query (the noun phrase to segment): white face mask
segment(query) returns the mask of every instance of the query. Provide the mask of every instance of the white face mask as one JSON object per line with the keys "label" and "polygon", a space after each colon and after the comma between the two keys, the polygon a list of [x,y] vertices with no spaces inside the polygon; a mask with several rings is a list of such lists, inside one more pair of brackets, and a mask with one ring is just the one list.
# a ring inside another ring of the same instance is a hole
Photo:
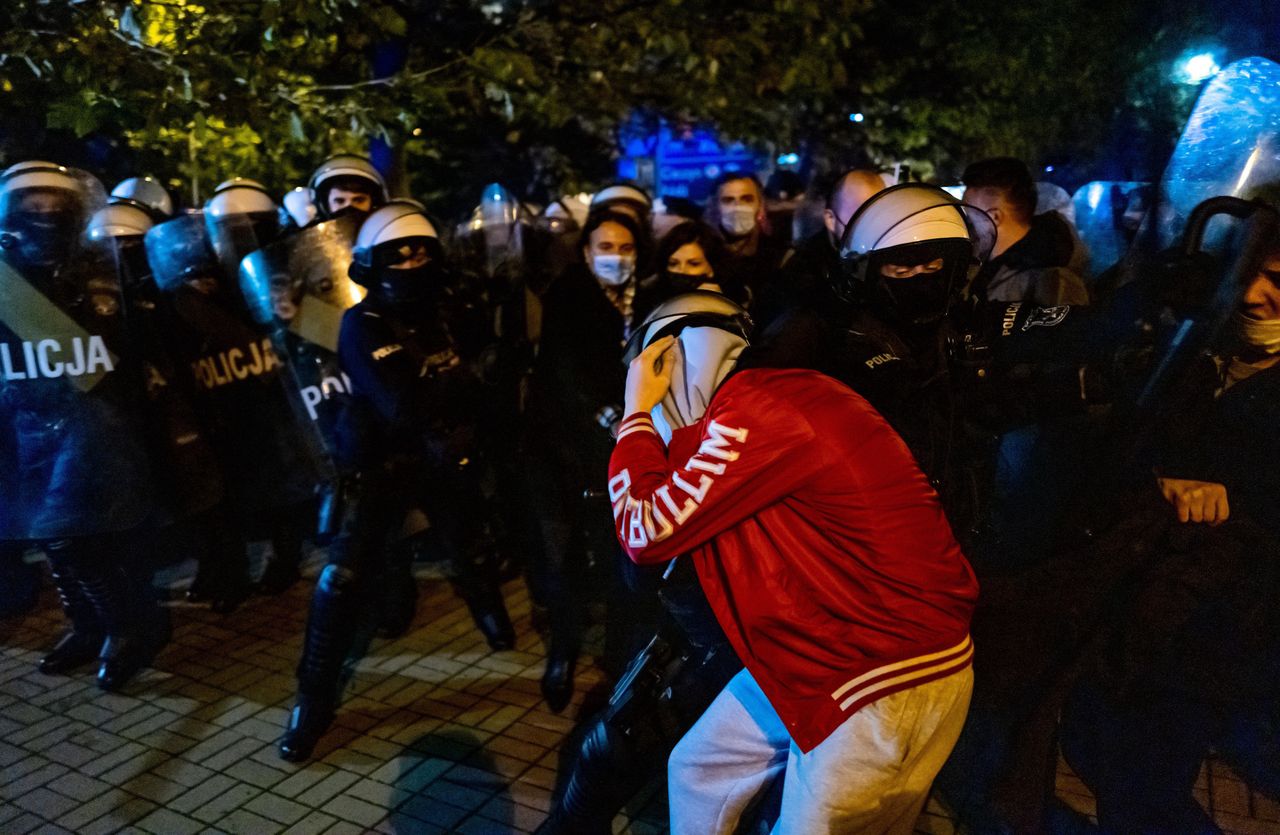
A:
{"label": "white face mask", "polygon": [[1271,355],[1280,354],[1280,319],[1259,320],[1248,317],[1238,311],[1234,315],[1234,323],[1237,335],[1244,344],[1261,352]]}
{"label": "white face mask", "polygon": [[634,274],[636,260],[634,256],[613,254],[598,254],[592,256],[591,267],[593,273],[601,283],[611,286],[620,286],[626,284]]}
{"label": "white face mask", "polygon": [[734,236],[744,236],[750,233],[756,226],[756,207],[744,205],[734,205],[729,207],[721,209],[721,224],[725,231]]}

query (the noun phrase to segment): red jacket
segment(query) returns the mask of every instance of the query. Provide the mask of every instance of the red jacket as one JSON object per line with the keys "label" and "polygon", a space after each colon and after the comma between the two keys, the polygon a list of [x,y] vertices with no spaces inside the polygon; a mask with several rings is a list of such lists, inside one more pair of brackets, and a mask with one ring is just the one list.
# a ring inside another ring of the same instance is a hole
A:
{"label": "red jacket", "polygon": [[702,421],[672,437],[671,463],[647,413],[632,414],[621,425],[610,465],[610,493],[619,538],[630,557],[639,564],[656,563],[689,552],[720,625],[803,751],[813,749],[860,707],[892,693],[959,671],[971,663],[968,629],[978,583],[953,536],[937,496],[898,435],[865,400],[832,378],[807,370],[751,369],[732,375],[715,394]]}

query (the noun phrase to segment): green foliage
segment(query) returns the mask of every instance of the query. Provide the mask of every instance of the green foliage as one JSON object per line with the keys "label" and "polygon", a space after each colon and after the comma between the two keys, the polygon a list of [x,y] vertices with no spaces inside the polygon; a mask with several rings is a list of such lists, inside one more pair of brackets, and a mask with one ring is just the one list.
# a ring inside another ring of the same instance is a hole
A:
{"label": "green foliage", "polygon": [[[6,160],[39,152],[46,132],[116,140],[135,167],[177,177],[190,200],[231,174],[256,177],[279,192],[302,181],[318,159],[333,151],[359,149],[378,137],[397,149],[408,189],[451,210],[470,201],[483,183],[499,178],[523,190],[574,188],[608,177],[619,125],[633,116],[715,124],[729,137],[810,149],[829,159],[912,160],[924,170],[946,172],[978,154],[1013,153],[1032,159],[1049,150],[1088,149],[1127,111],[1154,131],[1169,131],[1190,102],[1171,99],[1170,84],[1143,69],[1179,44],[1168,33],[1186,31],[1187,16],[1156,0],[1027,0],[1019,5],[1000,0],[567,0],[206,0],[90,0],[60,4],[19,0],[0,11],[0,102],[8,119],[0,150]],[[387,41],[404,50],[403,67],[374,78],[372,56]],[[850,110],[866,112],[865,123],[849,125]],[[1154,32],[1146,22],[1156,18],[1166,27]]]}

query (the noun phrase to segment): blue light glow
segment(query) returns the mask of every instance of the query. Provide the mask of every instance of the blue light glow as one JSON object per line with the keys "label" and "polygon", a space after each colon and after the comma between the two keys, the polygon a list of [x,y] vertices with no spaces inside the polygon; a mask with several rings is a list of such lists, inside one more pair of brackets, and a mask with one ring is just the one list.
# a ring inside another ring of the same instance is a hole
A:
{"label": "blue light glow", "polygon": [[1105,187],[1103,183],[1095,181],[1089,185],[1086,194],[1086,198],[1089,209],[1093,211],[1097,209],[1100,203],[1104,193]]}
{"label": "blue light glow", "polygon": [[849,119],[851,122],[860,123],[864,121],[864,114],[860,112],[854,112],[849,114]]}
{"label": "blue light glow", "polygon": [[1179,73],[1184,82],[1188,84],[1197,85],[1217,74],[1221,69],[1213,53],[1205,52],[1190,56],[1183,61],[1179,69]]}
{"label": "blue light glow", "polygon": [[1051,173],[1055,170],[1055,166],[1051,165],[1046,165],[1043,170],[1047,173]]}
{"label": "blue light glow", "polygon": [[776,161],[778,165],[791,165],[798,164],[800,160],[798,154],[792,152],[778,156]]}

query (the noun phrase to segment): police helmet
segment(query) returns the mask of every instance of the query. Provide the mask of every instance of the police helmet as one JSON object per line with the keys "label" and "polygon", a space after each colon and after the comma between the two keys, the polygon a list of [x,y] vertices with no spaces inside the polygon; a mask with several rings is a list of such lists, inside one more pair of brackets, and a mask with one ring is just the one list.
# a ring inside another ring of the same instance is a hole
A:
{"label": "police helmet", "polygon": [[444,254],[436,228],[427,217],[421,203],[411,200],[394,200],[371,213],[361,226],[354,245],[349,273],[352,280],[367,287],[380,269],[403,261],[417,244],[425,245],[433,261],[439,261]]}
{"label": "police helmet", "polygon": [[972,263],[986,261],[995,240],[995,228],[988,215],[980,209],[966,204],[939,187],[920,183],[904,183],[880,191],[865,201],[847,224],[839,246],[843,269],[835,277],[837,293],[845,298],[858,297],[869,287],[882,283],[881,267],[891,264],[909,266],[944,259],[943,271],[931,280],[948,292],[959,287],[960,280]]}
{"label": "police helmet", "polygon": [[127,178],[115,186],[110,193],[110,203],[126,203],[136,206],[149,213],[156,221],[173,216],[173,204],[170,195],[157,179],[149,175],[144,176]]}
{"label": "police helmet", "polygon": [[316,218],[318,211],[312,197],[311,191],[308,187],[298,186],[286,193],[282,200],[283,207],[294,224],[299,228],[305,228]]}
{"label": "police helmet", "polygon": [[588,210],[589,215],[612,209],[620,209],[634,214],[637,221],[646,224],[653,207],[653,201],[643,189],[633,184],[622,182],[609,185],[596,192],[591,198]]}
{"label": "police helmet", "polygon": [[205,213],[215,219],[238,215],[276,214],[277,207],[264,186],[256,180],[240,177],[235,177],[219,184],[205,207]]}
{"label": "police helmet", "polygon": [[131,202],[121,202],[108,205],[95,213],[90,220],[85,235],[90,241],[99,242],[119,238],[142,236],[155,225],[151,214]]}
{"label": "police helmet", "polygon": [[15,164],[0,174],[0,246],[14,263],[38,267],[51,267],[64,260],[70,255],[87,219],[90,208],[90,176],[53,163],[42,161],[28,161]]}
{"label": "police helmet", "polygon": [[367,157],[351,154],[337,154],[326,159],[314,172],[309,182],[309,188],[312,200],[319,215],[325,218],[331,217],[328,207],[328,194],[332,188],[350,185],[352,190],[364,191],[370,194],[375,209],[385,204],[388,199],[386,184],[382,176]]}

